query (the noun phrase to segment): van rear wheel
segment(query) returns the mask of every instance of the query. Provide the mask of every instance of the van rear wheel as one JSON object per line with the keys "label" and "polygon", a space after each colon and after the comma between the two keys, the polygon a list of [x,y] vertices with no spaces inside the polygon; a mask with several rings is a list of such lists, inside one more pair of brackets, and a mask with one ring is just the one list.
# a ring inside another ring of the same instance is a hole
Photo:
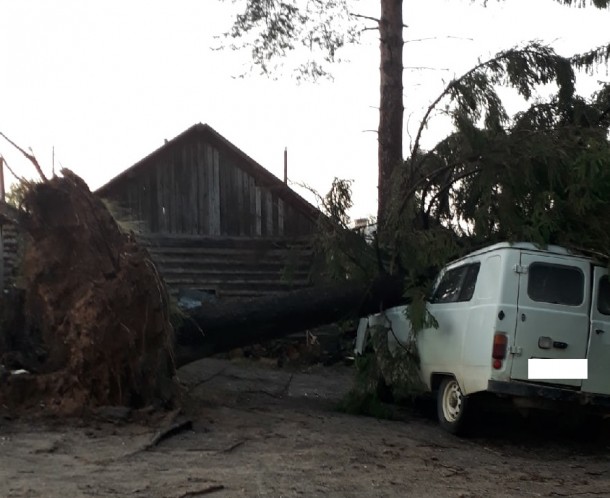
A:
{"label": "van rear wheel", "polygon": [[437,413],[439,422],[442,428],[451,433],[457,435],[465,433],[468,427],[468,423],[470,418],[469,398],[463,394],[457,381],[454,378],[448,377],[443,379],[438,390],[437,401]]}

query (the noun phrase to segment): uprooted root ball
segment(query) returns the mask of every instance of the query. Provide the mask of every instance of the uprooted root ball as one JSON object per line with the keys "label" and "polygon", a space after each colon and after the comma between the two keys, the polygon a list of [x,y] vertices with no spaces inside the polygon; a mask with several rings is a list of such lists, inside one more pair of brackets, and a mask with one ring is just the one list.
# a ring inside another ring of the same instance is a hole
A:
{"label": "uprooted root ball", "polygon": [[76,414],[101,405],[124,405],[134,407],[175,404],[178,391],[172,354],[173,332],[169,320],[166,290],[147,252],[136,244],[132,237],[121,232],[114,219],[100,200],[90,192],[84,181],[65,169],[62,176],[31,186],[23,202],[28,215],[23,227],[27,233],[23,264],[25,330],[15,330],[10,333],[20,335],[19,340],[3,342],[20,345],[20,351],[0,351],[7,358],[18,358],[29,374],[9,376],[0,386],[0,403],[12,408],[42,406],[52,412]]}

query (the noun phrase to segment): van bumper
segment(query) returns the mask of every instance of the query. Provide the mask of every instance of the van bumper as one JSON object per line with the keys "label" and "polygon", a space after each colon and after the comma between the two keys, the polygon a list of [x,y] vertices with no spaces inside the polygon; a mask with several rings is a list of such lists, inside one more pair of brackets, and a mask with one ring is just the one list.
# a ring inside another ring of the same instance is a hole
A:
{"label": "van bumper", "polygon": [[521,397],[542,398],[557,401],[576,403],[580,405],[610,408],[610,396],[589,393],[530,383],[517,381],[506,382],[502,381],[488,380],[488,391],[493,393]]}

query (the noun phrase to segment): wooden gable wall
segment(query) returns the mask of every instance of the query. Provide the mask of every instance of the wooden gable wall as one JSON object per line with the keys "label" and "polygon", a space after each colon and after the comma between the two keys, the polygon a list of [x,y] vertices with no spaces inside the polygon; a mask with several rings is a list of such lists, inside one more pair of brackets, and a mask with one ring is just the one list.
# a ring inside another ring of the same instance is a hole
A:
{"label": "wooden gable wall", "polygon": [[152,233],[196,234],[213,236],[294,237],[311,235],[315,224],[309,217],[279,194],[279,190],[287,187],[259,178],[237,153],[209,136],[196,135],[185,139],[160,152],[108,189],[103,196],[110,199],[128,214],[128,218],[137,223],[141,231]]}

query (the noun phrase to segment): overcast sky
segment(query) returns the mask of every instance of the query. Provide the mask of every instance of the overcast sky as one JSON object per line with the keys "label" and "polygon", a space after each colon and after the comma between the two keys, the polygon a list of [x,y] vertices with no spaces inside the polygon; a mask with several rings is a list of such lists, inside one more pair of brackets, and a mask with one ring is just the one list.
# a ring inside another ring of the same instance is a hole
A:
{"label": "overcast sky", "polygon": [[[248,54],[211,50],[219,44],[215,37],[230,27],[234,7],[230,1],[206,0],[154,1],[0,0],[0,130],[24,147],[32,147],[44,169],[50,172],[54,145],[56,166],[68,167],[84,178],[93,190],[195,123],[207,123],[280,178],[283,174],[283,148],[288,147],[290,181],[305,183],[325,193],[334,177],[355,179],[353,217],[371,216],[376,210],[376,183],[378,100],[378,43],[374,32],[366,32],[362,44],[344,54],[350,61],[334,67],[334,81],[299,84],[284,73],[275,81],[253,74],[237,79],[249,63]],[[551,0],[520,0],[490,1],[485,9],[482,0],[404,0],[405,39],[436,37],[439,39],[405,44],[405,151],[423,110],[440,92],[448,80],[498,51],[534,39],[550,42],[562,54],[569,55],[610,42],[610,11],[566,8]],[[34,177],[33,168],[16,154],[7,143],[0,142],[0,152],[21,175]],[[378,17],[378,0],[354,1],[354,11]],[[582,92],[594,90],[596,80],[609,81],[605,67],[596,76],[581,79]],[[437,142],[441,129],[432,127],[425,137],[424,146]],[[408,69],[423,66],[437,70]]]}

